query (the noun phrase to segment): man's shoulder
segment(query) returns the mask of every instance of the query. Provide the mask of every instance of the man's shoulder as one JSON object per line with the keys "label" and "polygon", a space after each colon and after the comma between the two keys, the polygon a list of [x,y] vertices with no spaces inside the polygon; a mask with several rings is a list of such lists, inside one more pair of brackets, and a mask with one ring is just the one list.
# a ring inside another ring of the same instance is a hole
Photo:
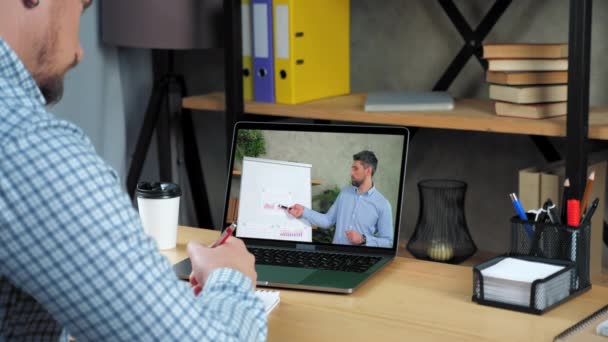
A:
{"label": "man's shoulder", "polygon": [[386,205],[390,205],[390,203],[386,197],[377,189],[376,189],[374,193],[375,200],[381,203]]}
{"label": "man's shoulder", "polygon": [[354,193],[354,187],[351,185],[344,185],[340,190],[340,194],[345,193]]}
{"label": "man's shoulder", "polygon": [[37,137],[45,139],[60,135],[65,136],[74,135],[80,137],[84,137],[82,130],[72,123],[59,119],[47,111],[41,106],[19,106],[18,102],[13,103],[9,101],[4,100],[0,102],[0,150],[9,144],[18,141],[22,143],[32,137]]}

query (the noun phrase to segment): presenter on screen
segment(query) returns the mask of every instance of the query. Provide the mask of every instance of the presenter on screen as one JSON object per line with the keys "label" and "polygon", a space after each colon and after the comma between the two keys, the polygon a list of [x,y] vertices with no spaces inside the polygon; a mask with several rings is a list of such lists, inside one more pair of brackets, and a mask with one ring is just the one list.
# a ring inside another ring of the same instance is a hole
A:
{"label": "presenter on screen", "polygon": [[372,179],[377,169],[378,161],[374,153],[370,151],[361,151],[353,156],[353,162],[351,168],[351,185],[343,187],[336,200],[327,213],[323,214],[297,204],[288,208],[288,213],[297,218],[304,218],[312,224],[326,230],[335,225],[336,229],[333,240],[334,244],[369,246],[374,247],[393,247],[393,232],[392,213],[390,203],[375,187]]}

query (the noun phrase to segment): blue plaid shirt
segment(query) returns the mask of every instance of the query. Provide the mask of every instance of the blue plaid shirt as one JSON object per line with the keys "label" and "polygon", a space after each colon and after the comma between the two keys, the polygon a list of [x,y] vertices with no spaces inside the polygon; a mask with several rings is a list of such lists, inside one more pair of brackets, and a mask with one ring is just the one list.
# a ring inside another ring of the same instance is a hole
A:
{"label": "blue plaid shirt", "polygon": [[68,332],[78,340],[110,341],[229,340],[266,340],[267,325],[263,303],[253,293],[251,281],[239,272],[228,269],[217,270],[211,274],[200,297],[195,297],[189,285],[177,279],[168,260],[158,253],[155,242],[143,232],[139,218],[128,197],[121,189],[117,175],[96,153],[92,145],[79,128],[56,118],[44,109],[45,102],[35,82],[17,56],[4,41],[0,38],[0,340],[67,340]]}

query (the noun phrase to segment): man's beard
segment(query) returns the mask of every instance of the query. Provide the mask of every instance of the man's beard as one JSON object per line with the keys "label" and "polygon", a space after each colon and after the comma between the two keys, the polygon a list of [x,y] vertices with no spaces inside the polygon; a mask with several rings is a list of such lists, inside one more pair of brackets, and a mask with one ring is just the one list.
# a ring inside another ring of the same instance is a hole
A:
{"label": "man's beard", "polygon": [[54,104],[60,101],[63,96],[64,90],[64,77],[67,72],[78,64],[77,58],[76,57],[71,65],[63,71],[57,71],[51,72],[51,63],[53,59],[52,53],[56,42],[57,34],[50,33],[49,35],[42,44],[39,51],[37,61],[40,66],[42,71],[35,75],[34,77],[42,94],[45,99],[47,105]]}
{"label": "man's beard", "polygon": [[353,179],[351,179],[351,184],[356,187],[359,187],[363,182],[364,181],[360,181]]}
{"label": "man's beard", "polygon": [[46,104],[49,105],[57,103],[61,100],[64,92],[64,79],[63,75],[55,75],[49,77],[40,83],[39,86],[41,92],[46,101]]}

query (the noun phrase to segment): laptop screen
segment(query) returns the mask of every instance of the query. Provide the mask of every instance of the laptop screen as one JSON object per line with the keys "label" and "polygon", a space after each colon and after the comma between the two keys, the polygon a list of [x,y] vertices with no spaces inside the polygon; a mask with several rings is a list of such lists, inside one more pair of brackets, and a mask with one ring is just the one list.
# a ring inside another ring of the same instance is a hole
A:
{"label": "laptop screen", "polygon": [[232,150],[231,170],[225,214],[226,224],[237,223],[236,236],[240,238],[306,244],[394,249],[397,245],[401,203],[406,161],[408,132],[402,128],[319,125],[240,123],[236,126]]}

